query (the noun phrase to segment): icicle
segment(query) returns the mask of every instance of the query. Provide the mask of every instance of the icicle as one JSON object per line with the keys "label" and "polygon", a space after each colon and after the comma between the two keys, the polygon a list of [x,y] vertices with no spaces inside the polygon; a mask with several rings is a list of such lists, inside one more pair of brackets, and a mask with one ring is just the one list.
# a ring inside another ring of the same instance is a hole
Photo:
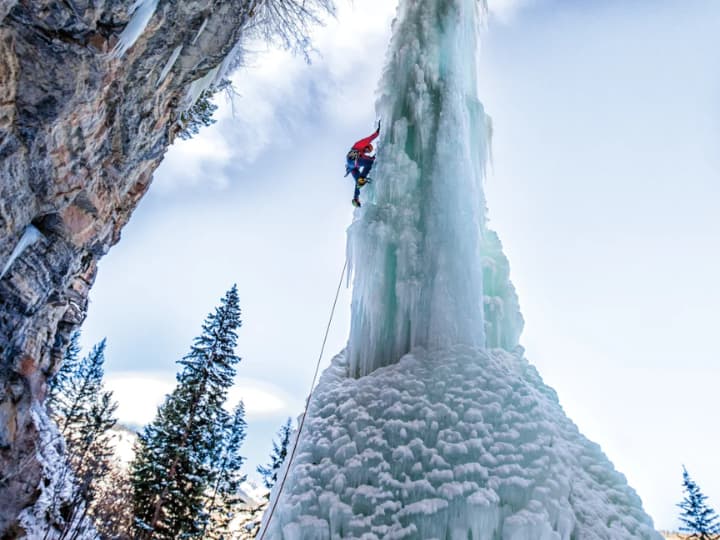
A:
{"label": "icicle", "polygon": [[156,86],[159,86],[165,78],[177,60],[184,46],[180,45],[181,46],[176,47],[160,73]]}
{"label": "icicle", "polygon": [[[238,67],[238,59],[240,58],[242,47],[242,40],[238,40],[222,62],[204,76],[194,81],[190,86],[184,100],[186,110],[193,106],[205,91],[220,83],[224,79],[233,71]],[[207,23],[206,18],[193,41],[193,45],[204,29]]]}
{"label": "icicle", "polygon": [[209,19],[209,17],[206,17],[198,31],[191,43],[191,45],[195,45],[196,42],[206,27]]}
{"label": "icicle", "polygon": [[237,68],[237,60],[242,44],[239,40],[220,64],[208,72],[205,76],[193,81],[189,88],[185,98],[185,105],[186,109],[193,106],[204,92],[210,88],[217,85],[233,71]]}
{"label": "icicle", "polygon": [[226,78],[236,69],[241,65],[243,44],[242,40],[238,40],[230,51],[225,57],[220,66],[215,82],[219,82]]}
{"label": "icicle", "polygon": [[194,81],[190,86],[186,95],[185,102],[186,108],[189,108],[196,103],[204,91],[211,87],[216,81],[218,72],[219,72],[221,65],[218,65],[204,76]]}
{"label": "icicle", "polygon": [[42,238],[42,233],[37,228],[30,224],[25,230],[17,245],[11,254],[2,271],[0,274],[0,279],[2,279],[17,258],[22,254],[25,249]]}
{"label": "icicle", "polygon": [[116,58],[123,56],[127,51],[136,41],[144,31],[153,15],[158,4],[158,0],[136,0],[130,10],[131,18],[127,25],[119,37],[119,41],[112,50],[111,55]]}

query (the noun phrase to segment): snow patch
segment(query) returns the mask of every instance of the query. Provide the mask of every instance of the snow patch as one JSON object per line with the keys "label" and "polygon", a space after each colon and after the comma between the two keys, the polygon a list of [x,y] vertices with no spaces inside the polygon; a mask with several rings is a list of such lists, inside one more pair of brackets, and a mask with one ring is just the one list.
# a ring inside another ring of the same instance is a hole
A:
{"label": "snow patch", "polygon": [[[42,478],[37,488],[39,495],[34,505],[25,509],[18,518],[27,538],[59,538],[60,534],[51,524],[63,523],[63,518],[58,514],[63,501],[70,500],[73,494],[74,475],[67,470],[64,440],[54,423],[50,420],[40,404],[36,402],[32,405],[31,416],[38,431],[35,456],[43,471]],[[77,540],[96,540],[99,536],[88,518],[74,523],[72,528],[75,532]],[[78,517],[82,518],[83,513],[79,512]]]}

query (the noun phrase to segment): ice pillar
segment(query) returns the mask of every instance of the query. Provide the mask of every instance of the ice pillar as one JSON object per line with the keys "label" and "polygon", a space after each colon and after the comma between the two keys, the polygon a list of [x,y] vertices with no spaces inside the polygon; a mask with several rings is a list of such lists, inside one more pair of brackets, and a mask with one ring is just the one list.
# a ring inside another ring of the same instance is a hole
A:
{"label": "ice pillar", "polygon": [[[378,113],[384,123],[373,183],[363,190],[364,205],[348,232],[348,251],[354,273],[351,333],[348,348],[350,375],[357,377],[393,363],[414,347],[443,348],[457,344],[486,346],[486,328],[492,326],[493,342],[502,324],[486,320],[486,305],[503,303],[502,299],[490,301],[484,296],[484,273],[496,263],[487,259],[483,179],[490,146],[491,125],[477,94],[478,36],[484,14],[484,2],[473,0],[428,0],[421,2],[402,2],[396,19],[377,105]],[[499,313],[521,322],[512,286],[508,283],[501,287],[511,303],[511,315],[503,305]],[[504,336],[491,346],[517,343],[517,337]]]}

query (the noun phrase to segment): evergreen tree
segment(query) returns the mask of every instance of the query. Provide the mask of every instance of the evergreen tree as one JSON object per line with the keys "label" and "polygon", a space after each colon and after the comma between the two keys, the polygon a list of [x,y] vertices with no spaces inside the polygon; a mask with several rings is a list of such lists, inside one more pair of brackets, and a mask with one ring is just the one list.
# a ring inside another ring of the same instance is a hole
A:
{"label": "evergreen tree", "polygon": [[245,459],[240,454],[240,449],[245,439],[247,425],[245,419],[244,403],[241,401],[234,410],[232,415],[228,415],[222,444],[218,449],[217,456],[214,462],[217,464],[215,484],[207,505],[208,524],[202,537],[214,540],[229,538],[230,533],[229,526],[235,516],[236,508],[239,502],[240,486],[246,478],[240,471]]}
{"label": "evergreen tree", "polygon": [[48,388],[45,402],[49,413],[53,417],[57,416],[54,410],[57,406],[57,401],[59,396],[67,393],[71,378],[76,370],[79,361],[80,347],[79,342],[80,332],[76,331],[71,336],[70,342],[64,354],[62,363],[59,369],[53,377],[48,382]]}
{"label": "evergreen tree", "polygon": [[102,392],[91,406],[82,424],[73,430],[69,454],[69,460],[75,476],[75,485],[73,490],[72,509],[68,523],[60,539],[76,539],[83,533],[87,515],[95,523],[99,516],[96,509],[103,490],[102,486],[106,476],[111,469],[114,456],[114,448],[109,430],[115,426],[117,420],[114,415],[117,405],[110,392]]}
{"label": "evergreen tree", "polygon": [[207,524],[207,493],[214,488],[218,476],[217,465],[214,461],[225,436],[228,415],[222,407],[235,374],[235,365],[241,360],[234,352],[237,341],[237,331],[241,324],[237,289],[234,285],[226,294],[219,307],[207,317],[202,327],[202,334],[196,338],[189,354],[180,361],[181,370],[177,377],[177,386],[160,407],[154,421],[144,429],[138,440],[135,460],[130,468],[134,492],[135,533],[138,538],[199,538]]}
{"label": "evergreen tree", "polygon": [[117,405],[110,392],[103,390],[105,339],[96,345],[88,355],[79,361],[78,333],[74,333],[65,356],[65,363],[53,379],[50,388],[47,405],[51,416],[56,422],[65,440],[67,461],[60,473],[64,476],[73,474],[72,492],[63,501],[59,509],[57,495],[53,498],[52,512],[59,512],[65,525],[59,538],[75,538],[87,528],[86,516],[93,516],[92,508],[97,496],[99,483],[108,470],[113,453],[109,431],[117,421],[114,415]]}
{"label": "evergreen tree", "polygon": [[72,342],[66,354],[68,364],[62,367],[54,379],[54,389],[48,399],[48,406],[61,432],[65,437],[67,443],[74,437],[80,436],[78,431],[84,423],[88,416],[91,408],[101,394],[103,389],[105,338],[100,343],[94,346],[90,354],[80,361],[76,361],[77,351],[71,350],[78,344]]}
{"label": "evergreen tree", "polygon": [[266,466],[258,466],[257,471],[262,475],[265,486],[271,490],[277,481],[277,476],[288,454],[288,449],[292,432],[291,424],[293,423],[289,417],[278,433],[279,441],[273,441],[273,449],[270,463]]}
{"label": "evergreen tree", "polygon": [[687,539],[708,540],[714,540],[718,538],[720,534],[720,523],[718,523],[718,516],[715,511],[708,506],[705,502],[707,498],[701,491],[697,484],[691,479],[685,467],[683,467],[683,484],[685,495],[683,502],[677,505],[683,510],[680,516],[681,523],[680,531],[690,533]]}
{"label": "evergreen tree", "polygon": [[216,121],[212,116],[219,107],[210,101],[214,94],[214,91],[206,90],[200,96],[196,102],[187,110],[180,114],[180,123],[183,129],[177,134],[181,139],[187,140],[198,134],[201,127],[213,125]]}

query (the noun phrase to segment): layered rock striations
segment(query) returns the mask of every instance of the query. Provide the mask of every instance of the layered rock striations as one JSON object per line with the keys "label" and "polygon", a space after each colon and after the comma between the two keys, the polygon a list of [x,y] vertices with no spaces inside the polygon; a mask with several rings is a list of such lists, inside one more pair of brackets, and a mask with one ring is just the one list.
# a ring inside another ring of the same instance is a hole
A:
{"label": "layered rock striations", "polygon": [[[85,317],[89,289],[94,279],[98,260],[118,241],[123,227],[150,184],[153,172],[179,129],[178,116],[198,94],[200,84],[208,84],[227,64],[252,14],[247,2],[225,2],[221,0],[107,0],[25,1],[3,0],[0,4],[0,268],[8,267],[0,281],[0,538],[28,535],[26,521],[37,517],[44,487],[52,482],[50,447],[59,444],[54,435],[39,435],[45,421],[41,405],[48,377],[57,369],[69,336]],[[17,245],[30,233],[31,239],[20,253]]]}

